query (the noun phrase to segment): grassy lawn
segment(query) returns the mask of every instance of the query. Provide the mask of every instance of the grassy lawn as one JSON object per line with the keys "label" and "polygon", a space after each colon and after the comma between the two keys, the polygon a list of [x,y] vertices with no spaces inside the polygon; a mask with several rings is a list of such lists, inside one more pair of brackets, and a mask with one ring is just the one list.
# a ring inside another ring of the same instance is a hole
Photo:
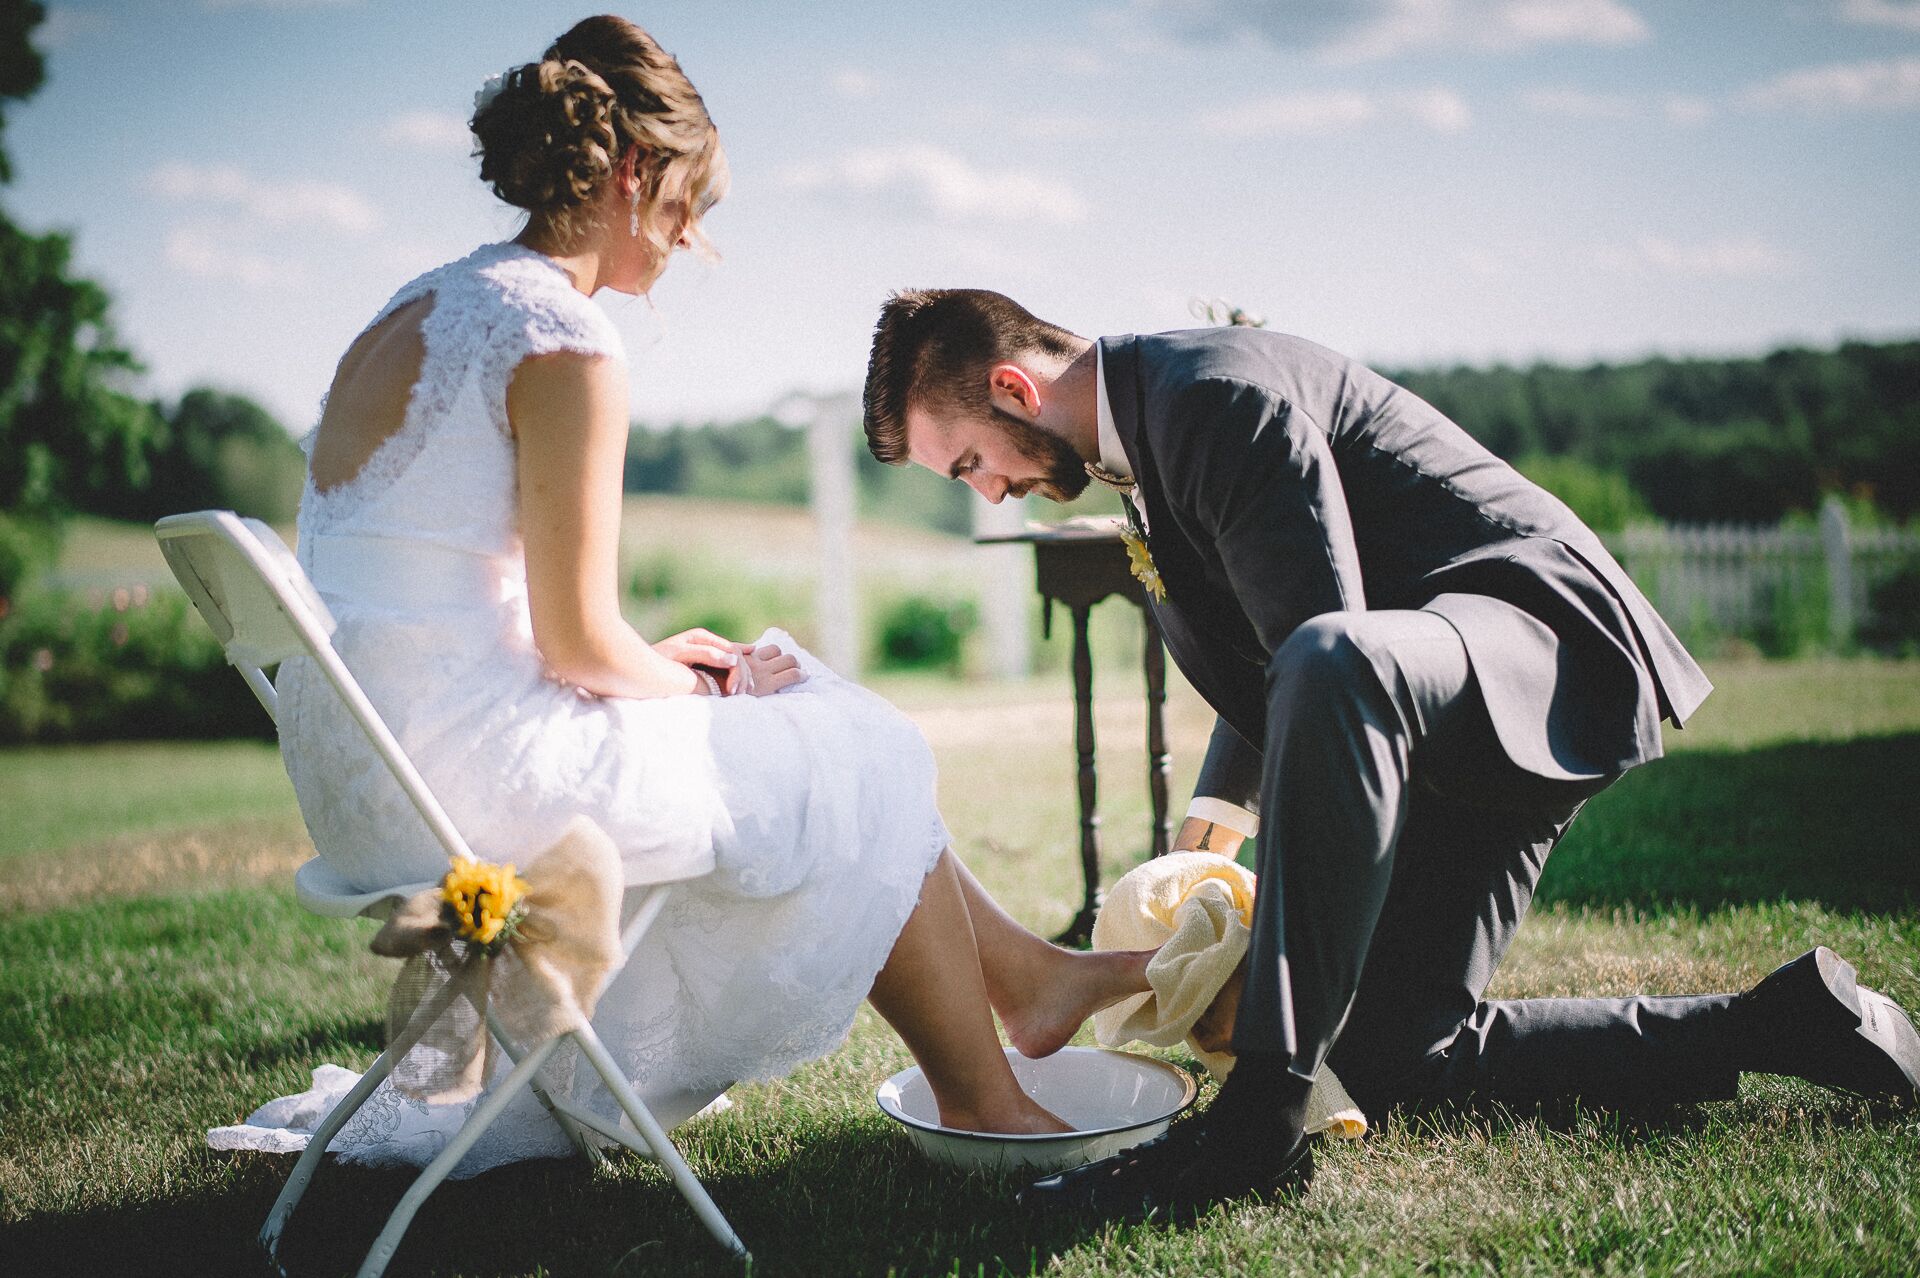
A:
{"label": "grassy lawn", "polygon": [[[1014,1183],[925,1165],[871,1103],[874,1085],[908,1058],[883,1025],[864,1014],[847,1046],[779,1083],[737,1090],[735,1111],[682,1128],[683,1147],[768,1274],[1821,1273],[1911,1273],[1920,1250],[1920,1116],[1773,1079],[1746,1079],[1740,1100],[1650,1115],[1484,1112],[1427,1114],[1390,1121],[1366,1144],[1331,1148],[1304,1204],[1221,1210],[1190,1231],[1030,1222],[1010,1209]],[[376,1054],[387,965],[364,949],[369,927],[311,920],[292,904],[287,871],[309,852],[270,747],[226,744],[37,750],[0,758],[0,1274],[252,1274],[265,1272],[248,1247],[288,1161],[204,1150],[202,1129],[237,1119],[266,1098],[302,1088],[318,1063],[364,1066]],[[1596,798],[1549,865],[1537,906],[1491,992],[1503,996],[1738,988],[1815,942],[1831,943],[1909,1009],[1920,1005],[1920,662],[1720,666],[1719,691],[1665,759]],[[1060,679],[1010,689],[907,681],[884,686],[922,723],[942,760],[942,801],[963,855],[1016,914],[1041,931],[1060,927],[1077,901],[1070,700]],[[632,1159],[600,1173],[567,1161],[520,1166],[445,1187],[428,1202],[391,1272],[471,1275],[729,1273],[657,1169]],[[295,1219],[283,1254],[293,1275],[351,1273],[407,1178],[326,1168]],[[1148,825],[1137,679],[1103,667],[1099,723],[1109,876],[1143,852]],[[1209,723],[1202,707],[1178,690],[1170,709],[1178,795],[1190,782]]]}

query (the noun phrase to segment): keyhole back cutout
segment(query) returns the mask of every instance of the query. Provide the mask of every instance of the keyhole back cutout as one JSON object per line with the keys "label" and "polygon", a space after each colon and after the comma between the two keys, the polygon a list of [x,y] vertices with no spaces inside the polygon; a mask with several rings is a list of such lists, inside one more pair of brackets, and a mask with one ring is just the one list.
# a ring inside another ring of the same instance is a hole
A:
{"label": "keyhole back cutout", "polygon": [[355,340],[339,365],[315,434],[310,466],[315,490],[325,494],[352,482],[375,453],[404,427],[410,403],[420,379],[426,353],[423,325],[435,306],[431,292],[400,307]]}

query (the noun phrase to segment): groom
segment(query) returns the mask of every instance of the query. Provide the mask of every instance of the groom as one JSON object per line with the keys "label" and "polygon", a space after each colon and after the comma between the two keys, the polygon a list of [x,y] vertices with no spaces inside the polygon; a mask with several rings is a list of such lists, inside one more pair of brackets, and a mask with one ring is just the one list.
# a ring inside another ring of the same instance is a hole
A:
{"label": "groom", "polygon": [[1176,661],[1219,718],[1178,846],[1226,852],[1260,832],[1253,936],[1233,1040],[1238,1063],[1211,1108],[1158,1141],[1028,1188],[1022,1201],[1123,1215],[1186,1214],[1252,1191],[1299,1191],[1313,1174],[1303,1119],[1311,1079],[1329,1063],[1364,1109],[1469,1096],[1524,1103],[1576,1096],[1607,1105],[1733,1097],[1741,1070],[1792,1074],[1862,1093],[1913,1098],[1920,1083],[1920,1035],[1892,1001],[1855,985],[1851,968],[1824,946],[1785,966],[1744,995],[1487,1001],[1481,996],[1526,911],[1548,854],[1588,798],[1661,752],[1660,721],[1682,725],[1710,691],[1709,681],[1601,543],[1566,507],[1493,456],[1433,407],[1359,364],[1299,338],[1241,327],[1086,341],[988,290],[925,290],[896,293],[879,316],[865,388],[865,433],[878,460],[917,463],[970,485],[990,502],[1034,493],[1066,502],[1096,479],[1121,491],[1130,528],[1147,546],[1157,622]]}

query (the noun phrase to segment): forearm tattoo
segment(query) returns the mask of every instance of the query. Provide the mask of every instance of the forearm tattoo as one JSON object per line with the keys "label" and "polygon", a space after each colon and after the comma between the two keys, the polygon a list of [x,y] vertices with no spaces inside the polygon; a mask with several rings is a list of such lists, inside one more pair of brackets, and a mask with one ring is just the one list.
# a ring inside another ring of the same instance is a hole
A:
{"label": "forearm tattoo", "polygon": [[1197,850],[1207,851],[1211,850],[1211,839],[1215,827],[1211,822],[1204,827],[1197,844]]}

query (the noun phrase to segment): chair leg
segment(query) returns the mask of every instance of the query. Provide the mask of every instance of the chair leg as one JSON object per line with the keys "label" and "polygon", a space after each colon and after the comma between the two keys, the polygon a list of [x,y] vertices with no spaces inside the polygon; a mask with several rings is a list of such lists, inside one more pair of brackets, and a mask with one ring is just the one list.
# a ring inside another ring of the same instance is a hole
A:
{"label": "chair leg", "polygon": [[329,1112],[304,1149],[257,1236],[270,1258],[275,1256],[286,1222],[311,1181],[332,1140],[443,1011],[455,994],[451,983],[418,1009],[400,1036],[382,1052],[345,1097]]}
{"label": "chair leg", "polygon": [[529,1082],[562,1040],[556,1036],[528,1052],[501,1083],[487,1094],[444,1150],[423,1171],[404,1194],[360,1267],[357,1278],[380,1278],[420,1206],[454,1168],[522,1087]]}
{"label": "chair leg", "polygon": [[256,1239],[271,1259],[277,1256],[277,1248],[287,1220],[308,1187],[333,1138],[392,1070],[398,1058],[390,1049],[383,1052],[350,1091],[328,1114],[311,1138],[278,1196]]}
{"label": "chair leg", "polygon": [[571,1034],[660,1162],[668,1171],[676,1187],[714,1238],[734,1256],[751,1261],[750,1253],[686,1163],[642,1099],[637,1095],[592,1028],[588,1025]]}
{"label": "chair leg", "polygon": [[[587,1135],[586,1131],[570,1117],[559,1109],[539,1078],[535,1077],[530,1083],[530,1087],[537,1100],[551,1114],[579,1151],[586,1156],[591,1165],[600,1166],[607,1162],[605,1154]],[[517,1043],[508,1036],[500,1025],[497,1017],[489,1004],[486,1015],[489,1030],[507,1056],[517,1065],[525,1054]]]}

